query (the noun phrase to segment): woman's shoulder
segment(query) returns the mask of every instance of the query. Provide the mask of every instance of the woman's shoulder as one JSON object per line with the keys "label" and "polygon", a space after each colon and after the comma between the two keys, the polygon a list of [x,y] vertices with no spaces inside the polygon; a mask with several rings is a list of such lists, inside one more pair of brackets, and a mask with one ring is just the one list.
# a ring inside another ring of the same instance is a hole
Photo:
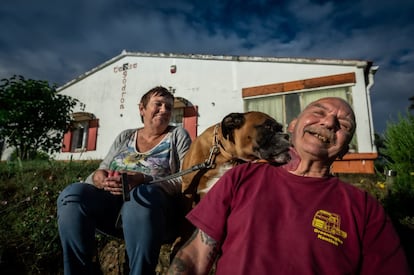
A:
{"label": "woman's shoulder", "polygon": [[183,127],[179,126],[174,126],[170,125],[169,127],[168,125],[168,131],[171,132],[179,133],[180,132],[186,131]]}
{"label": "woman's shoulder", "polygon": [[123,130],[118,134],[117,139],[119,141],[123,141],[130,138],[137,130],[137,128],[133,128],[131,129],[127,129]]}
{"label": "woman's shoulder", "polygon": [[169,131],[174,136],[179,139],[184,138],[189,139],[190,137],[187,131],[187,130],[180,126],[169,126],[168,132]]}
{"label": "woman's shoulder", "polygon": [[121,131],[119,135],[124,136],[129,135],[134,133],[139,129],[137,128],[133,128],[129,129],[126,129],[122,131]]}

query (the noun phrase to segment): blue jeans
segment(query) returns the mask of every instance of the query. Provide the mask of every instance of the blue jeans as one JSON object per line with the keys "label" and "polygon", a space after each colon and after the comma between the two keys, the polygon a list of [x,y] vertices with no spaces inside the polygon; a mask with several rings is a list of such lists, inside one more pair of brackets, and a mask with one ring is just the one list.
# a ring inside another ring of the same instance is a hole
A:
{"label": "blue jeans", "polygon": [[[126,250],[129,260],[130,274],[154,274],[157,263],[161,245],[169,240],[173,240],[175,229],[174,225],[175,217],[180,210],[179,204],[176,197],[167,194],[157,185],[141,185],[133,189],[130,193],[131,200],[123,203],[122,196],[115,196],[90,184],[82,183],[75,183],[66,187],[59,196],[57,202],[58,226],[63,250],[64,270],[64,275],[75,274],[93,274],[92,258],[95,246],[95,234],[96,230],[125,239]],[[115,228],[115,223],[120,209],[122,214],[122,230]]]}

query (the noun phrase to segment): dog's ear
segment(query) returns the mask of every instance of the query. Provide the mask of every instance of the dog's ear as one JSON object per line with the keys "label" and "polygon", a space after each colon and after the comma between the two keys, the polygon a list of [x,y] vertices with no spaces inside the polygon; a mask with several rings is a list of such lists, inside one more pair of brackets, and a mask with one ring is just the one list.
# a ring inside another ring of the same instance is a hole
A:
{"label": "dog's ear", "polygon": [[234,138],[233,131],[236,129],[241,128],[245,121],[244,113],[231,113],[226,116],[222,119],[221,126],[222,134],[224,138],[229,140],[234,143]]}

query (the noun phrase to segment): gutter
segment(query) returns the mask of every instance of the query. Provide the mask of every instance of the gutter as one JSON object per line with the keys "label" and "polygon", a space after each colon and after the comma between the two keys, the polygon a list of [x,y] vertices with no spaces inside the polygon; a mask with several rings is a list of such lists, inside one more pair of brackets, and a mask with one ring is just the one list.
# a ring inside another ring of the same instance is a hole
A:
{"label": "gutter", "polygon": [[377,71],[379,67],[380,66],[372,66],[372,62],[369,62],[365,72],[366,77],[366,81],[367,103],[367,108],[369,116],[369,120],[371,136],[371,140],[372,152],[377,152],[377,149],[375,145],[375,135],[373,123],[372,109],[371,100],[371,89],[375,82],[374,80],[374,76]]}

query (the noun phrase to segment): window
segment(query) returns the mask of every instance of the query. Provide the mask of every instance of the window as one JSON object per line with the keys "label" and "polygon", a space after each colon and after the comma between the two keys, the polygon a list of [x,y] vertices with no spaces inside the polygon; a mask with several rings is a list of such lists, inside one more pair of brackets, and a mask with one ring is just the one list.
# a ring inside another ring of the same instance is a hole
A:
{"label": "window", "polygon": [[184,108],[174,108],[172,113],[171,122],[170,120],[170,125],[177,126],[182,126],[183,122],[184,112]]}
{"label": "window", "polygon": [[172,114],[170,125],[180,126],[187,130],[187,131],[193,141],[197,136],[198,107],[192,105],[189,101],[184,98],[180,97],[175,97],[174,104],[174,108]]}
{"label": "window", "polygon": [[72,132],[71,152],[81,151],[85,149],[87,145],[88,122],[89,121],[83,121],[81,122],[76,122],[74,125]]}
{"label": "window", "polygon": [[180,108],[174,108],[171,120],[169,125],[178,126],[185,128],[193,141],[196,138],[197,134],[197,106],[186,106],[188,107]]}
{"label": "window", "polygon": [[349,87],[343,87],[339,88],[335,88],[313,91],[309,91],[298,93],[278,94],[256,98],[245,98],[245,111],[262,111],[272,116],[286,127],[309,103],[319,98],[330,96],[340,97],[350,102],[350,97],[348,99]]}
{"label": "window", "polygon": [[[342,98],[346,100],[352,105],[352,98],[350,95],[350,87],[343,87],[339,88],[335,88],[303,92],[269,96],[249,99],[245,99],[245,111],[261,111],[266,113],[273,117],[284,126],[285,130],[287,129],[289,123],[310,103],[320,98],[331,96]],[[356,152],[357,150],[356,134],[354,134],[353,139],[350,144],[350,152]]]}
{"label": "window", "polygon": [[[300,112],[302,108],[301,109],[300,102],[300,98],[299,94],[295,93],[291,94],[286,94],[284,97],[285,114],[286,120],[285,118],[286,124],[293,120]],[[288,108],[285,107],[288,106]]]}
{"label": "window", "polygon": [[62,152],[81,152],[97,150],[96,149],[97,131],[99,123],[99,119],[95,119],[95,115],[88,113],[80,112],[73,114],[74,122],[72,123],[69,131],[65,133],[64,137],[63,142]]}

